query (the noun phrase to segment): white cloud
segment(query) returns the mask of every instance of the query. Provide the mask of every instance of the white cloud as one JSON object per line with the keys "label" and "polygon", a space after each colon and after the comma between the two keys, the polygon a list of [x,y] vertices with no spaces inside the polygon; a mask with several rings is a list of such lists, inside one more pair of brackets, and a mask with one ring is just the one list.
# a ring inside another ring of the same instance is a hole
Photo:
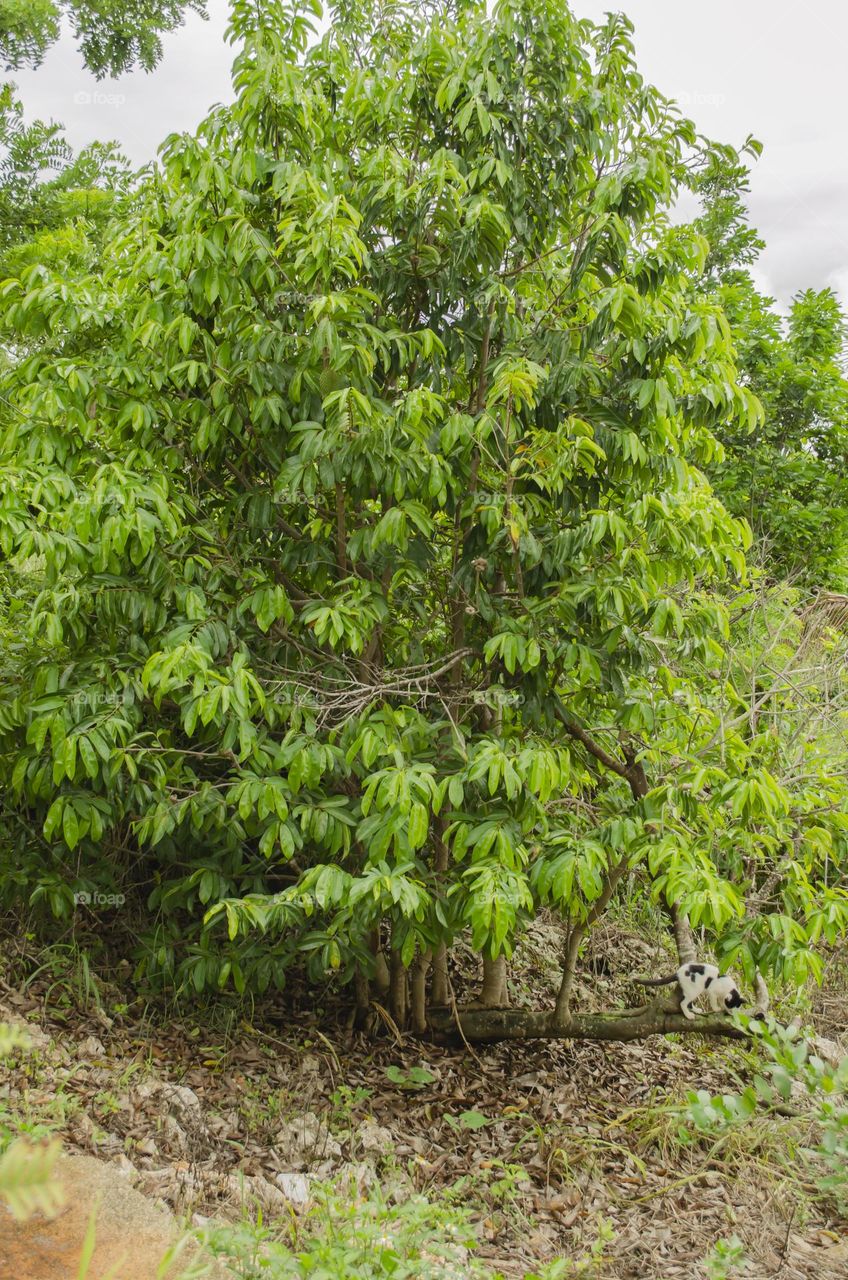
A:
{"label": "white cloud", "polygon": [[845,146],[845,51],[848,46],[848,7],[843,0],[816,0],[810,5],[791,0],[712,0],[706,5],[667,0],[571,0],[576,13],[599,22],[607,9],[622,7],[634,21],[638,64],[643,75],[667,94],[687,99],[686,111],[706,135],[738,146],[750,132],[764,143],[765,151],[752,173],[750,205],[752,219],[768,245],[758,266],[768,289],[784,304],[801,288],[842,284],[842,297],[848,302],[848,151]]}

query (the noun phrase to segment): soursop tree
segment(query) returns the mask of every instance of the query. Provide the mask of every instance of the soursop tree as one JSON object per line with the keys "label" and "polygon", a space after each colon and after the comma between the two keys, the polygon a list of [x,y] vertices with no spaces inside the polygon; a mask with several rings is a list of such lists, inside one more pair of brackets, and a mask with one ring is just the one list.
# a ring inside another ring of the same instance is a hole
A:
{"label": "soursop tree", "polygon": [[[126,894],[141,976],[182,988],[265,991],[294,964],[353,983],[363,1006],[372,982],[387,987],[394,1018],[424,1027],[427,1004],[447,1003],[450,943],[465,929],[483,964],[483,1005],[506,1003],[506,959],[541,906],[560,913],[568,934],[553,1027],[570,1026],[570,994],[583,938],[625,881],[671,910],[685,951],[688,919],[751,965],[771,962],[770,898],[748,919],[745,900],[772,870],[798,912],[829,910],[825,933],[844,926],[842,817],[775,776],[775,738],[746,722],[726,659],[729,602],[742,585],[748,528],[720,505],[701,470],[720,454],[715,431],[760,423],[760,403],[737,376],[728,323],[714,296],[691,296],[709,247],[699,232],[668,220],[678,186],[712,153],[684,117],[637,73],[628,21],[579,22],[561,0],[503,0],[490,15],[485,4],[340,6],[317,37],[307,6],[235,0],[235,101],[164,145],[159,168],[113,225],[95,270],[30,266],[0,287],[0,322],[15,359],[4,377],[0,543],[7,558],[0,752],[7,841],[0,881],[6,897],[67,919],[79,892]],[[803,874],[784,874],[787,848],[803,862]],[[792,954],[808,952],[809,920]]]}

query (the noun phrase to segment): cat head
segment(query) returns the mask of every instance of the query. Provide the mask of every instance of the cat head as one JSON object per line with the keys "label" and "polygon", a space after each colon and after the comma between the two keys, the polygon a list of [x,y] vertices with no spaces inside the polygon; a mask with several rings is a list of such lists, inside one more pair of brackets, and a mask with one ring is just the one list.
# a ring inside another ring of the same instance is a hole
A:
{"label": "cat head", "polygon": [[740,1007],[746,1003],[744,998],[738,989],[735,986],[725,998],[724,1002],[727,1009],[732,1010]]}

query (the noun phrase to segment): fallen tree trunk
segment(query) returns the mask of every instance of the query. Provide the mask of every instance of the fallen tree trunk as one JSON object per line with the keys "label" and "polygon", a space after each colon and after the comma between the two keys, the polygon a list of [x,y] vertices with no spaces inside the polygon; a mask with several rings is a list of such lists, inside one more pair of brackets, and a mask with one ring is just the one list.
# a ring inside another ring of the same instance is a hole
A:
{"label": "fallen tree trunk", "polygon": [[[686,1019],[681,1013],[649,1008],[643,1011],[620,1011],[575,1014],[566,1024],[558,1025],[550,1012],[510,1008],[494,1009],[458,1009],[461,1036],[471,1043],[494,1042],[504,1040],[543,1039],[580,1039],[623,1042],[642,1039],[652,1035],[675,1033],[696,1034],[741,1039],[746,1038],[746,1032],[722,1014],[700,1016],[693,1020]],[[431,1029],[439,1034],[460,1035],[452,1010],[439,1009],[429,1011],[428,1019]]]}
{"label": "fallen tree trunk", "polygon": [[[625,1042],[673,1033],[694,1034],[746,1040],[748,1033],[725,1014],[700,1015],[690,1020],[681,1014],[679,1002],[669,997],[637,1008],[593,1013],[575,1013],[567,1022],[557,1023],[555,1011],[512,1008],[469,1008],[454,1010],[449,1008],[429,1009],[428,1024],[437,1034],[461,1038],[469,1043],[479,1043],[531,1039],[576,1039]],[[759,974],[756,987],[757,999],[749,1016],[760,1017],[766,1013],[769,1003],[768,990]]]}

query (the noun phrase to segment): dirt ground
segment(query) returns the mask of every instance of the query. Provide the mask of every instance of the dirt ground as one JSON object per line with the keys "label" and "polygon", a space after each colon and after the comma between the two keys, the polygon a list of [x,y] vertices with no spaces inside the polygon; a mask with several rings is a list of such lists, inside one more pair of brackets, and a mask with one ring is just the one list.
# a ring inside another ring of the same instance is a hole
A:
{"label": "dirt ground", "polygon": [[[744,1049],[733,1044],[656,1038],[640,1044],[510,1044],[468,1050],[397,1039],[387,1026],[375,1039],[349,1032],[340,1007],[310,1008],[290,996],[214,1032],[206,1021],[116,1011],[109,992],[85,1014],[59,1003],[46,975],[25,988],[0,980],[0,1021],[27,1022],[34,1047],[0,1067],[0,1104],[56,1127],[69,1147],[115,1165],[140,1191],[197,1222],[237,1216],[245,1204],[288,1218],[308,1203],[311,1183],[351,1172],[356,1182],[440,1196],[455,1188],[474,1214],[486,1264],[510,1280],[557,1256],[584,1257],[602,1232],[606,1239],[592,1274],[623,1280],[694,1280],[706,1274],[701,1261],[719,1239],[737,1236],[750,1259],[745,1280],[847,1280],[848,1226],[820,1197],[806,1196],[802,1172],[789,1178],[774,1153],[780,1144],[803,1144],[803,1121],[774,1118],[714,1147],[679,1141],[680,1118],[672,1110],[692,1088],[733,1091],[752,1071]],[[544,974],[544,945],[538,946],[516,988],[516,1000]],[[617,974],[585,972],[594,989],[615,988]]]}
{"label": "dirt ground", "polygon": [[77,1152],[63,1156],[56,1166],[56,1175],[64,1190],[65,1201],[57,1215],[46,1221],[40,1214],[18,1223],[0,1207],[0,1280],[65,1280],[76,1277],[89,1240],[87,1280],[178,1280],[193,1264],[204,1269],[205,1280],[226,1280],[226,1272],[204,1257],[169,1213],[134,1188],[127,1177],[117,1175],[114,1165]]}

